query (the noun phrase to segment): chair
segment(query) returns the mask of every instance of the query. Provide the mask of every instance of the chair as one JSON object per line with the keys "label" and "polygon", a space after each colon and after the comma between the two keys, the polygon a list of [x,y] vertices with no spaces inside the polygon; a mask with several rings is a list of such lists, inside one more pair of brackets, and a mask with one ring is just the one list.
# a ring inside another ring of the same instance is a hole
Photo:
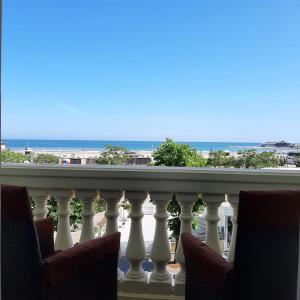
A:
{"label": "chair", "polygon": [[234,263],[230,264],[198,239],[187,233],[181,234],[183,250],[185,257],[187,274],[186,279],[186,300],[196,299],[209,300],[221,299],[248,300],[300,300],[300,270],[299,247],[300,191],[274,191],[270,192],[256,191],[250,192],[240,192],[238,216],[238,225]]}
{"label": "chair", "polygon": [[53,238],[53,223],[51,219],[40,220],[34,224],[30,207],[28,194],[26,188],[14,186],[2,185],[1,191],[1,295],[3,300],[10,300],[65,299],[117,299],[117,274],[118,254],[120,242],[120,234],[116,233],[89,241],[63,251],[55,252]]}

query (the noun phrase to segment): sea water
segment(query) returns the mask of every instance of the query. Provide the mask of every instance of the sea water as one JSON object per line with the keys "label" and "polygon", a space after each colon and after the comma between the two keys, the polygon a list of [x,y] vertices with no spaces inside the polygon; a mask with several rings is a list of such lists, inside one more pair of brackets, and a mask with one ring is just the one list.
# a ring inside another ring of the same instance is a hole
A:
{"label": "sea water", "polygon": [[[162,142],[163,141],[121,141],[111,140],[113,141],[105,140],[49,140],[27,139],[3,139],[4,142],[7,148],[13,150],[24,150],[27,146],[35,150],[91,150],[100,151],[104,150],[106,145],[121,146],[131,151],[151,151],[157,149]],[[260,143],[238,142],[199,142],[179,141],[175,142],[182,144],[187,144],[199,151],[212,151],[220,150],[236,152],[236,151],[254,148],[258,148],[261,144]]]}

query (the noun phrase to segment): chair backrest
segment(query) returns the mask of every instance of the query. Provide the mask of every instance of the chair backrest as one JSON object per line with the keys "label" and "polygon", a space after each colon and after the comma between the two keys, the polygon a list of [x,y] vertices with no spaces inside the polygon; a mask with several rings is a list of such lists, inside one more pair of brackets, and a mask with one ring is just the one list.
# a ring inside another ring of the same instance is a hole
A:
{"label": "chair backrest", "polygon": [[236,245],[234,268],[234,299],[252,300],[269,299],[276,300],[283,299],[296,300],[297,294],[298,261],[299,257],[299,231],[300,209],[300,191],[274,191],[270,192],[254,191],[249,192],[241,192],[240,195],[238,217],[238,227]]}
{"label": "chair backrest", "polygon": [[27,189],[24,187],[1,185],[1,262],[2,266],[1,283],[1,287],[2,299],[38,299],[40,294],[40,272],[41,262],[37,238],[32,216]]}

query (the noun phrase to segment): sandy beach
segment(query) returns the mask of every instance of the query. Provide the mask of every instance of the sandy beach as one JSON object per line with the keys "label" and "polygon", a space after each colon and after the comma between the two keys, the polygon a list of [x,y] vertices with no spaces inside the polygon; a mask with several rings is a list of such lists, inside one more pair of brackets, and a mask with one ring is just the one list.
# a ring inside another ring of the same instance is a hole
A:
{"label": "sandy beach", "polygon": [[[47,149],[34,149],[33,152],[34,155],[43,154],[49,154],[57,156],[64,159],[77,158],[86,159],[90,158],[91,159],[99,157],[104,150],[102,151],[79,149],[61,149],[57,150],[57,149],[53,150]],[[129,154],[133,156],[142,157],[148,157],[153,158],[153,151],[149,151],[143,150],[145,151],[130,151]],[[208,151],[198,151],[204,158],[208,158],[210,152]],[[233,156],[237,154],[237,152],[236,151],[232,151],[228,153]],[[17,152],[24,153],[24,150],[14,150]]]}

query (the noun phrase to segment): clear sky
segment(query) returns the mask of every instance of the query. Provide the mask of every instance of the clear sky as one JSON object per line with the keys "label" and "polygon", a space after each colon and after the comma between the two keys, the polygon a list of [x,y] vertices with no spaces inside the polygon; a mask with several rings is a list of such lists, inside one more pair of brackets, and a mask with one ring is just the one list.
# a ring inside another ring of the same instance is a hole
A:
{"label": "clear sky", "polygon": [[226,0],[42,0],[3,0],[2,100],[2,138],[88,139],[133,140],[161,140],[166,137],[187,141],[247,141],[260,142],[283,139],[300,143],[300,0]]}

